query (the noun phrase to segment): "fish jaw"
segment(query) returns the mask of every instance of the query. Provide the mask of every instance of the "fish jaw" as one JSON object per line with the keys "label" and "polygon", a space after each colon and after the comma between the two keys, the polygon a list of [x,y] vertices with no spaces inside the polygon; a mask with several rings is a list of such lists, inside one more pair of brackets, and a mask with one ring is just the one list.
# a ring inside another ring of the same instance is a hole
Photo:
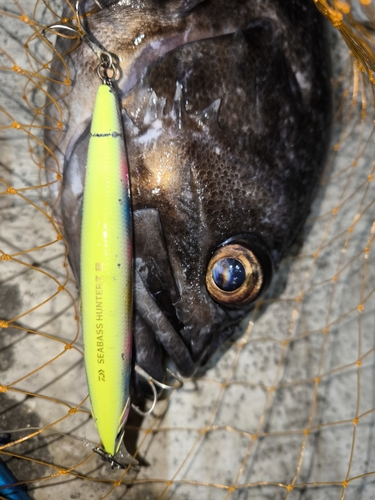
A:
{"label": "fish jaw", "polygon": [[132,338],[133,287],[132,232],[128,171],[124,145],[121,118],[116,96],[109,86],[104,84],[99,87],[94,109],[88,152],[82,215],[81,262],[81,313],[83,336],[85,365],[93,416],[105,451],[113,455],[117,452],[121,441],[124,425],[129,411]]}

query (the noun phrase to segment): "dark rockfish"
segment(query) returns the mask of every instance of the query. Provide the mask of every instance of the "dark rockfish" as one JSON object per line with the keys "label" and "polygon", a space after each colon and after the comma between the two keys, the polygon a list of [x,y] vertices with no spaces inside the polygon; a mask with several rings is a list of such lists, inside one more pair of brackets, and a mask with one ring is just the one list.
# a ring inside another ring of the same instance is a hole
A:
{"label": "dark rockfish", "polygon": [[[125,0],[115,2],[101,0],[102,8],[85,18],[85,28],[108,51],[118,55],[122,73],[117,90],[121,100],[131,180],[132,201],[134,213],[136,287],[134,337],[136,362],[156,379],[163,380],[166,353],[183,376],[190,376],[233,331],[234,326],[248,311],[269,285],[274,270],[285,255],[307,216],[323,167],[330,135],[331,110],[330,65],[323,21],[312,0]],[[52,195],[70,247],[70,261],[78,283],[79,276],[82,197],[90,122],[98,82],[95,76],[97,58],[82,42],[66,59],[74,83],[62,104],[64,133],[55,153],[63,169],[62,193],[58,200],[58,185]],[[56,166],[51,156],[47,162],[50,181],[55,179]],[[59,37],[57,49],[64,53],[73,43]],[[81,2],[81,12],[95,10],[93,1]],[[47,131],[46,142],[50,145],[56,138],[56,132]],[[57,98],[63,86],[51,86],[50,93]],[[53,69],[65,73],[61,61],[56,61]],[[47,110],[60,120],[51,105]]]}

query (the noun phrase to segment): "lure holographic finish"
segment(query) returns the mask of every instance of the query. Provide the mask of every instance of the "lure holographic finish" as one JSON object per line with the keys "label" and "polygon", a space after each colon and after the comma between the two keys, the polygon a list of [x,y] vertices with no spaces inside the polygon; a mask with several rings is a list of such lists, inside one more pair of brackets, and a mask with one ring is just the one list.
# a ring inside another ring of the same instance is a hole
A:
{"label": "lure holographic finish", "polygon": [[81,310],[84,347],[84,358],[93,416],[105,451],[111,455],[116,454],[122,439],[124,426],[130,407],[130,383],[132,336],[132,234],[128,172],[120,112],[116,96],[110,85],[101,84],[97,93],[91,128],[86,170],[86,179],[83,204],[81,255]]}

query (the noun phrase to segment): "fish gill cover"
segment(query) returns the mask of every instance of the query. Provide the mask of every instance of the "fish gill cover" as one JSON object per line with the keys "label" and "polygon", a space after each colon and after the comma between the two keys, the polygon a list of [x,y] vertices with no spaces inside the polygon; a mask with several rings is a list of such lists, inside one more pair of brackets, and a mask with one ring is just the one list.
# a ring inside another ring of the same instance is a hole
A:
{"label": "fish gill cover", "polygon": [[[46,146],[43,141],[50,80],[61,83],[60,99],[52,102],[57,118],[69,91],[70,77],[64,56],[53,49],[54,36],[41,37],[42,28],[60,20],[64,1],[0,1],[0,62],[2,86],[0,97],[1,114],[0,337],[0,432],[9,434],[9,440],[0,444],[0,457],[35,499],[59,498],[147,498],[174,499],[317,498],[373,498],[375,466],[374,445],[375,322],[374,279],[374,147],[372,23],[375,17],[373,2],[316,1],[317,7],[326,15],[348,44],[351,54],[335,31],[330,32],[332,61],[334,65],[334,127],[329,159],[308,220],[289,257],[283,261],[268,292],[241,326],[240,332],[223,346],[201,376],[186,380],[184,387],[158,403],[154,413],[142,421],[132,414],[127,426],[127,449],[139,459],[141,468],[112,471],[84,443],[98,440],[90,413],[82,356],[76,285],[68,265],[65,237],[48,203],[50,183],[61,189],[61,165],[56,163],[56,179],[46,181],[45,160],[48,154],[53,157],[65,125],[55,117],[56,144]],[[65,70],[58,74],[50,70],[52,60],[60,57]]]}

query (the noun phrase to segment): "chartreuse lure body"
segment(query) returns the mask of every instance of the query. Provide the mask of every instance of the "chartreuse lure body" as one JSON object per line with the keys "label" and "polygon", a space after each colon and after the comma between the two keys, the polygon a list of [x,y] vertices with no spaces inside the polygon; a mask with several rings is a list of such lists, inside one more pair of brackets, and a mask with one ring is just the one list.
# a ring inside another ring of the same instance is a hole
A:
{"label": "chartreuse lure body", "polygon": [[81,311],[84,347],[84,358],[93,415],[105,452],[113,456],[118,451],[124,431],[124,427],[130,407],[130,382],[132,339],[132,226],[128,172],[120,111],[116,96],[110,85],[102,84],[98,89],[91,126],[86,171],[83,205],[81,251]]}

